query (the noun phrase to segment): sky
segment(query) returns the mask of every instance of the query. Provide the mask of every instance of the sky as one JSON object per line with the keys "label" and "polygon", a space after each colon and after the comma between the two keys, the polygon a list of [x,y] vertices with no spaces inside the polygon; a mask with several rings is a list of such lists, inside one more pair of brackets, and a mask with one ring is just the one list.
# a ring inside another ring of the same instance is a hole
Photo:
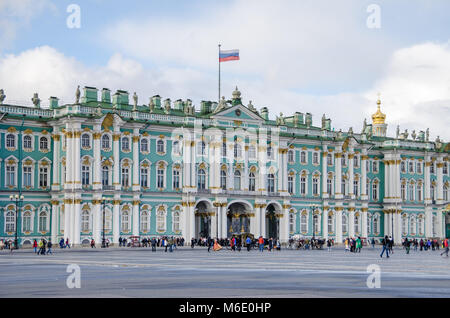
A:
{"label": "sky", "polygon": [[6,91],[5,103],[31,105],[32,94],[38,92],[45,108],[50,96],[57,96],[61,103],[74,103],[76,85],[126,90],[139,96],[139,104],[148,104],[149,98],[156,94],[173,100],[190,98],[198,108],[201,100],[218,100],[218,43],[225,49],[240,49],[240,60],[222,63],[222,95],[229,99],[235,87],[240,89],[245,106],[251,101],[256,108],[268,107],[270,118],[280,115],[288,116],[296,112],[312,112],[314,125],[320,126],[322,114],[331,119],[333,129],[361,131],[364,118],[370,123],[380,93],[383,112],[387,115],[388,135],[395,136],[396,127],[410,132],[430,129],[430,138],[434,141],[436,137],[449,141],[450,91],[450,0],[398,0],[394,1],[336,0],[231,0],[227,1],[209,0],[141,0],[130,1],[108,0],[58,0],[0,0],[0,87]]}

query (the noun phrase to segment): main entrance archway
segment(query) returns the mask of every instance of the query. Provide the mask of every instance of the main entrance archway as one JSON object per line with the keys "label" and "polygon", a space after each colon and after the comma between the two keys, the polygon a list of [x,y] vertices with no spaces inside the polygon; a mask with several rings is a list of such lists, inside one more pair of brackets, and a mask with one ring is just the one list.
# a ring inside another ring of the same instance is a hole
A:
{"label": "main entrance archway", "polygon": [[194,238],[199,239],[197,238],[204,237],[211,237],[211,228],[212,224],[211,222],[211,218],[214,212],[213,208],[210,202],[206,201],[201,201],[196,204],[195,210],[195,227]]}
{"label": "main entrance archway", "polygon": [[280,214],[281,212],[279,208],[276,204],[271,203],[267,206],[266,211],[266,237],[269,238],[277,239],[279,238],[280,230],[279,232],[280,226]]}
{"label": "main entrance archway", "polygon": [[229,238],[234,235],[251,234],[251,218],[252,208],[249,204],[241,202],[236,202],[231,204],[230,204],[227,210],[227,237]]}

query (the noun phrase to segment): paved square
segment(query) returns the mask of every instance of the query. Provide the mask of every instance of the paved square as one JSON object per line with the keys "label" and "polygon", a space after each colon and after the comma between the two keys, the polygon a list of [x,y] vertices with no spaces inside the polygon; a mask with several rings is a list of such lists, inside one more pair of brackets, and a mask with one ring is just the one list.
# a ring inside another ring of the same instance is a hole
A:
{"label": "paved square", "polygon": [[[389,259],[379,257],[380,249],[364,248],[361,253],[346,252],[339,246],[330,251],[322,250],[287,250],[260,253],[256,250],[236,252],[226,250],[208,253],[206,249],[197,247],[193,249],[184,247],[171,253],[165,253],[160,249],[154,253],[148,248],[130,248],[55,250],[54,255],[38,256],[30,250],[17,251],[12,256],[6,251],[0,251],[0,297],[272,297],[450,297],[450,259],[438,255],[443,251],[412,251],[409,256],[399,247]],[[369,289],[366,284],[369,274],[366,267],[371,264],[379,265],[381,269],[381,288]],[[77,264],[81,270],[81,288],[67,288],[66,281],[70,274],[66,271],[68,264]]]}

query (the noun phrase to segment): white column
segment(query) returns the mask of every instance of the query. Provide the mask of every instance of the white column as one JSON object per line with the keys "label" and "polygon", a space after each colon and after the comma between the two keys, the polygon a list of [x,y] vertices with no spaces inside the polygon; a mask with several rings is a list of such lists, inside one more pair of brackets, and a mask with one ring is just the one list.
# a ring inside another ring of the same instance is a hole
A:
{"label": "white column", "polygon": [[342,211],[340,207],[336,212],[335,220],[336,224],[336,242],[334,243],[341,244],[343,243],[342,222]]}
{"label": "white column", "polygon": [[221,216],[222,220],[221,222],[222,234],[222,238],[227,238],[228,229],[227,228],[227,205],[226,203],[222,203],[220,208],[221,210]]}
{"label": "white column", "polygon": [[73,243],[76,247],[76,245],[80,245],[80,228],[81,204],[81,199],[75,199],[74,202],[73,208],[74,212],[74,224]]}
{"label": "white column", "polygon": [[74,166],[75,170],[74,187],[76,189],[80,189],[82,188],[81,181],[81,161],[80,150],[81,152],[80,146],[81,148],[80,141],[81,131],[77,130],[74,133],[73,143],[74,145]]}
{"label": "white column", "polygon": [[362,232],[362,237],[368,238],[367,227],[368,219],[367,214],[368,212],[366,210],[362,209],[361,214],[361,223],[362,229],[361,234]]}
{"label": "white column", "polygon": [[111,243],[118,244],[120,233],[120,201],[115,198],[113,204],[113,242]]}
{"label": "white column", "polygon": [[57,244],[58,227],[59,211],[59,202],[56,200],[52,200],[52,211],[51,234],[51,241],[54,243],[52,244]]}
{"label": "white column", "polygon": [[191,140],[187,139],[182,142],[184,143],[183,150],[183,168],[184,166],[183,173],[183,191],[185,191],[189,192],[191,181],[190,182],[191,174],[191,144]]}
{"label": "white column", "polygon": [[196,239],[198,230],[195,226],[195,212],[193,202],[189,202],[189,218],[191,233],[190,232],[191,236],[189,239],[189,241],[190,241],[192,237]]}
{"label": "white column", "polygon": [[[390,193],[390,187],[391,180],[390,167],[388,160],[384,160],[384,168],[385,172],[384,181],[385,179],[384,185],[384,189],[385,193],[384,196],[385,198],[389,198],[391,196]],[[381,165],[381,160],[380,163]]]}
{"label": "white column", "polygon": [[103,227],[103,216],[102,205],[98,199],[95,204],[94,202],[93,205],[93,237],[96,244],[101,244],[101,240],[102,240],[101,234]]}
{"label": "white column", "polygon": [[[354,153],[349,153],[348,156],[348,163],[349,171],[348,169],[349,177],[349,194],[352,199],[354,199],[354,195],[355,195],[353,187],[354,181],[354,163],[353,159],[354,157]],[[351,152],[353,152],[353,149],[350,149]]]}
{"label": "white column", "polygon": [[322,236],[324,239],[328,239],[328,213],[329,213],[328,209],[324,209],[322,212]]}
{"label": "white column", "polygon": [[65,217],[64,224],[64,240],[65,242],[68,237],[70,241],[71,239],[71,217],[72,213],[71,209],[72,205],[67,203],[69,199],[66,198],[64,206],[64,219]]}
{"label": "white column", "polygon": [[181,216],[182,225],[183,237],[185,238],[185,242],[188,244],[190,243],[191,235],[190,236],[189,221],[189,207],[187,203],[183,203],[183,209],[182,218]]}
{"label": "white column", "polygon": [[280,243],[288,243],[289,235],[289,211],[287,207],[286,209],[286,205],[283,205],[282,216],[280,220]]}
{"label": "white column", "polygon": [[248,179],[249,173],[249,168],[248,147],[250,146],[245,146],[244,149],[244,175],[242,176],[243,184],[243,189],[246,191],[250,190],[249,189],[249,177]]}
{"label": "white column", "polygon": [[348,232],[350,237],[354,237],[355,236],[354,225],[354,220],[355,214],[354,210],[352,211],[348,211],[348,227],[349,225]]}
{"label": "white column", "polygon": [[328,154],[326,145],[323,146],[322,159],[322,197],[324,198],[328,198],[329,196],[327,192],[327,156]]}
{"label": "white column", "polygon": [[113,155],[114,159],[113,174],[113,185],[116,191],[121,189],[120,181],[119,176],[120,178],[120,150],[119,146],[120,134],[120,128],[116,127],[114,128],[113,141]]}
{"label": "white column", "polygon": [[135,191],[140,191],[139,172],[139,130],[138,128],[134,128],[134,136],[132,137],[133,143],[133,181],[132,190]]}
{"label": "white column", "polygon": [[[66,142],[66,179],[64,185],[64,189],[72,189],[73,185],[74,178],[73,177],[73,147],[72,142],[73,132],[68,130],[70,129],[68,124],[67,123],[66,130],[67,130],[65,134]],[[68,225],[72,223],[66,223],[66,226],[70,226]]]}
{"label": "white column", "polygon": [[266,208],[266,204],[263,204],[261,208],[260,209],[260,213],[261,227],[260,234],[264,239],[266,236],[266,214],[265,216]]}
{"label": "white column", "polygon": [[139,218],[140,220],[139,211],[139,205],[140,201],[135,199],[133,202],[133,227],[132,232],[134,236],[138,236],[140,235],[140,231],[139,226],[140,225]]}
{"label": "white column", "polygon": [[439,204],[443,204],[444,202],[443,197],[444,199],[443,192],[443,165],[442,158],[438,158],[436,165],[437,179],[436,188],[437,186],[436,193],[436,203]]}
{"label": "white column", "polygon": [[253,234],[255,235],[255,238],[259,238],[259,237],[261,234],[261,209],[259,206],[259,204],[255,204],[255,216],[254,220],[255,226]]}
{"label": "white column", "polygon": [[[210,211],[214,214],[211,217],[211,238],[213,238],[213,239],[217,237],[217,212],[215,211]],[[216,210],[215,208],[214,210]]]}
{"label": "white column", "polygon": [[101,132],[98,130],[94,130],[93,135],[93,150],[94,154],[93,173],[93,188],[94,190],[98,190],[102,188],[101,175],[101,161],[100,142]]}
{"label": "white column", "polygon": [[[57,191],[61,188],[60,179],[60,175],[61,163],[60,159],[61,155],[60,146],[60,137],[62,137],[58,134],[54,134],[53,137],[54,142],[53,143],[53,166],[52,170],[53,174],[53,180],[52,189],[53,191]],[[53,129],[56,131],[57,127]]]}
{"label": "white column", "polygon": [[343,193],[341,193],[342,189],[341,190],[342,176],[342,170],[341,163],[342,153],[335,153],[335,197],[336,199],[341,198],[343,197]]}
{"label": "white column", "polygon": [[367,186],[367,154],[365,149],[362,150],[361,161],[361,200],[368,200],[368,194],[366,190]]}

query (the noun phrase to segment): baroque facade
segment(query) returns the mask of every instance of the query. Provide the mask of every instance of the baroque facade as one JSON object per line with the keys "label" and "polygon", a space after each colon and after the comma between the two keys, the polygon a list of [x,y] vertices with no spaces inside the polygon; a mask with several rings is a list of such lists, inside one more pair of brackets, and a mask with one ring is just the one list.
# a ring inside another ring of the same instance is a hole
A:
{"label": "baroque facade", "polygon": [[[379,238],[390,234],[397,243],[402,237],[417,238],[445,237],[449,235],[448,207],[450,183],[449,170],[450,143],[428,141],[428,131],[397,133],[395,138],[386,136],[387,125],[378,100],[378,110],[372,117],[372,125],[365,122],[362,133],[336,131],[331,128],[331,120],[323,116],[321,127],[312,126],[312,114],[298,112],[270,120],[266,106],[258,111],[252,104],[242,105],[241,94],[236,88],[230,100],[222,99],[219,103],[202,100],[200,109],[195,109],[190,100],[162,101],[159,95],[151,97],[148,105],[138,105],[138,98],[134,92],[131,105],[128,92],[119,90],[111,96],[110,90],[93,88],[85,86],[81,92],[77,89],[75,104],[58,105],[58,98],[51,97],[49,108],[41,108],[37,93],[32,99],[34,108],[4,103],[6,95],[0,90],[0,167],[3,176],[0,181],[0,239],[14,240],[16,229],[20,244],[30,244],[34,239],[49,238],[54,242],[68,238],[75,245],[86,243],[92,238],[100,244],[103,233],[114,244],[121,237],[183,236],[189,243],[191,237],[207,236],[225,238],[234,234],[249,233],[256,236],[277,237],[284,243],[291,237],[311,237],[332,238],[338,243],[347,237]],[[23,194],[24,200],[16,203],[9,195]]]}

